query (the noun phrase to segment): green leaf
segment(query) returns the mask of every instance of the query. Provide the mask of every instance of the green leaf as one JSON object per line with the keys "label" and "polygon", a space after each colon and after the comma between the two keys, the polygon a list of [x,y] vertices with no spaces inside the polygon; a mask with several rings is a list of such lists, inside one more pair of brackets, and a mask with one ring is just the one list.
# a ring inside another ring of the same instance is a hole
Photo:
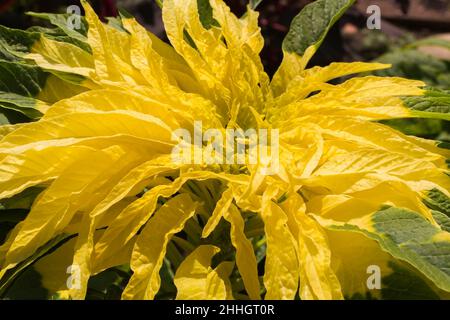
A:
{"label": "green leaf", "polygon": [[443,193],[437,189],[433,189],[428,192],[427,196],[428,197],[424,199],[424,203],[431,209],[432,209],[432,213],[433,217],[443,230],[450,232],[450,198]]}
{"label": "green leaf", "polygon": [[39,119],[42,115],[42,113],[35,109],[31,108],[23,108],[19,106],[12,104],[8,103],[0,102],[0,109],[2,112],[6,110],[9,110],[14,111],[20,114],[21,114],[27,118],[34,120]]}
{"label": "green leaf", "polygon": [[24,220],[28,214],[29,210],[21,209],[9,209],[7,210],[0,210],[0,223],[9,222],[7,223],[12,223],[16,224]]}
{"label": "green leaf", "polygon": [[433,189],[428,192],[427,197],[424,201],[427,206],[432,209],[436,211],[438,211],[444,214],[449,217],[450,217],[450,198],[445,195],[444,193],[437,189]]}
{"label": "green leaf", "polygon": [[87,42],[88,25],[84,16],[79,16],[80,22],[80,29],[74,29],[69,26],[68,22],[69,14],[60,14],[42,13],[28,12],[27,14],[31,16],[43,19],[48,21],[57,27],[52,29],[39,27],[33,27],[28,30],[31,31],[36,31],[40,33],[44,34],[49,38],[56,41],[65,42],[73,44],[90,53],[93,52]]}
{"label": "green leaf", "polygon": [[[381,300],[439,300],[440,298],[435,287],[425,279],[413,268],[405,263],[401,263],[400,261],[389,261],[388,266],[392,271],[389,275],[382,277]],[[369,290],[365,293],[357,293],[345,298],[352,300],[371,300],[375,299]]]}
{"label": "green leaf", "polygon": [[100,273],[93,276],[89,279],[86,300],[120,300],[122,292],[125,286],[129,279],[130,275],[126,273],[122,272],[118,272],[118,268],[110,268],[105,270]]}
{"label": "green leaf", "polygon": [[405,105],[412,110],[412,115],[419,118],[450,120],[450,91],[438,88],[446,88],[450,87],[450,64],[429,55],[413,49],[400,49],[384,55],[376,60],[379,62],[392,64],[392,68],[377,71],[373,74],[380,76],[397,76],[412,79],[422,80],[432,87],[427,88],[423,96],[409,97],[404,98]]}
{"label": "green leaf", "polygon": [[1,92],[0,90],[0,102],[9,103],[19,106],[30,108],[33,108],[35,104],[35,100],[31,98],[26,97],[12,93],[6,92]]}
{"label": "green leaf", "polygon": [[41,91],[45,84],[48,74],[38,67],[37,66],[29,65],[23,63],[0,60],[0,91],[13,93],[28,97],[34,97]]}
{"label": "green leaf", "polygon": [[[46,72],[32,62],[25,59],[24,56],[30,52],[34,43],[40,39],[42,32],[45,32],[47,37],[60,41],[70,42],[78,45],[79,41],[66,35],[60,31],[55,29],[35,28],[31,31],[27,31],[12,29],[0,26],[0,124],[11,124],[30,121],[27,119],[37,119],[41,117],[40,107],[46,104],[34,98],[44,89],[46,81],[50,73]],[[60,78],[70,81],[78,83],[80,82],[79,76],[67,74],[59,73]]]}
{"label": "green leaf", "polygon": [[0,200],[0,211],[6,209],[30,209],[32,204],[36,198],[44,189],[40,187],[31,187],[26,189],[20,193],[10,198]]}
{"label": "green leaf", "polygon": [[14,222],[2,221],[4,222],[0,222],[0,243],[2,243],[6,240],[7,236],[12,229],[14,228],[15,224]]}
{"label": "green leaf", "polygon": [[256,9],[262,2],[264,0],[250,0],[249,5],[250,3],[250,7],[253,9]]}
{"label": "green leaf", "polygon": [[37,271],[32,268],[27,268],[17,277],[11,285],[3,298],[10,300],[43,300],[48,299],[48,291],[42,286],[41,281],[42,277]]}
{"label": "green leaf", "polygon": [[440,300],[439,296],[417,272],[410,267],[397,263],[389,262],[389,266],[393,271],[392,273],[382,279],[383,285],[381,292],[382,298],[386,300]]}
{"label": "green leaf", "polygon": [[161,286],[158,293],[155,297],[156,300],[171,300],[175,299],[177,291],[173,281],[174,276],[174,272],[172,268],[171,264],[169,260],[165,258],[162,267],[159,272],[161,280]]}
{"label": "green leaf", "polygon": [[439,288],[450,293],[450,241],[448,236],[448,232],[444,231],[432,224],[421,215],[415,212],[399,208],[388,207],[375,213],[371,217],[372,226],[363,226],[351,223],[330,225],[326,227],[332,230],[341,230],[357,232],[365,235],[369,238],[377,241],[383,250],[389,253],[394,257],[400,260],[407,262],[414,267],[429,279]]}
{"label": "green leaf", "polygon": [[450,120],[450,91],[448,91],[432,88],[428,88],[423,96],[414,97],[410,97],[404,98],[404,102],[406,106],[412,110],[412,115],[419,117],[426,118],[439,119],[446,120]]}
{"label": "green leaf", "polygon": [[443,130],[443,125],[442,120],[436,119],[410,118],[404,119],[396,119],[384,120],[380,121],[380,122],[393,128],[407,135],[413,135],[419,137],[425,138],[432,139],[436,138]]}
{"label": "green leaf", "polygon": [[35,253],[12,269],[8,270],[0,281],[0,299],[7,296],[9,290],[13,285],[14,281],[33,264],[46,255],[52,252],[67,241],[74,237],[74,235],[67,235],[63,234],[51,240],[47,243],[41,247],[37,249]]}
{"label": "green leaf", "polygon": [[447,232],[450,232],[450,220],[448,216],[443,213],[439,211],[434,211],[433,209],[432,213],[433,217],[440,226],[441,228]]}
{"label": "green leaf", "polygon": [[26,31],[22,30],[11,29],[6,27],[0,26],[0,124],[12,124],[26,122],[30,119],[37,119],[41,117],[40,107],[45,105],[43,102],[33,99],[44,89],[48,76],[52,73],[59,77],[62,80],[77,84],[84,80],[82,76],[62,72],[48,72],[39,67],[33,62],[25,59],[24,56],[32,51],[32,47],[43,35],[56,41],[71,43],[79,47],[88,52],[92,52],[90,46],[87,44],[85,34],[87,31],[87,25],[83,18],[79,32],[70,29],[66,22],[67,15],[39,14],[33,14],[31,15],[46,19],[59,27],[53,29],[38,27],[32,27]]}
{"label": "green leaf", "polygon": [[313,47],[314,53],[318,49],[331,28],[351,5],[356,1],[353,0],[318,0],[306,6],[293,20],[289,31],[283,42],[283,49],[288,52],[294,52],[301,56],[303,56],[309,47]]}
{"label": "green leaf", "polygon": [[29,52],[32,46],[40,37],[39,33],[20,30],[15,29],[11,29],[0,25],[0,59],[11,61],[18,61],[23,60],[19,57]]}
{"label": "green leaf", "polygon": [[76,38],[67,35],[64,31],[57,27],[55,28],[47,28],[38,26],[34,26],[27,29],[28,32],[37,33],[46,37],[52,40],[69,43],[74,45],[78,47],[91,54],[92,54],[92,50],[90,46],[86,41],[86,39],[82,41]]}
{"label": "green leaf", "polygon": [[425,81],[430,86],[442,88],[450,88],[450,64],[437,58],[416,50],[414,49],[398,49],[383,55],[376,60],[378,62],[391,64],[393,66],[388,69],[375,71],[373,74],[380,76],[396,76]]}
{"label": "green leaf", "polygon": [[[31,98],[37,96],[40,91],[44,88],[47,77],[50,73],[43,70],[32,62],[22,59],[23,55],[30,52],[31,47],[41,36],[44,31],[45,36],[53,40],[71,43],[78,46],[87,51],[91,50],[88,44],[66,35],[59,30],[55,29],[35,28],[33,32],[4,28],[0,28],[0,91],[16,94]],[[85,78],[78,75],[55,71],[54,74],[64,80],[78,85]],[[8,104],[11,101],[3,101],[2,107],[12,109],[26,114],[26,108],[30,108],[30,102],[24,105],[16,103]],[[20,111],[12,106],[21,106]],[[33,113],[30,117],[35,118],[37,114]],[[25,100],[20,101],[25,103]]]}
{"label": "green leaf", "polygon": [[23,96],[12,93],[4,92],[0,92],[0,108],[10,109],[21,113],[31,119],[37,119],[41,117],[42,113],[35,108],[39,105],[43,105],[43,103],[33,98]]}
{"label": "green leaf", "polygon": [[214,25],[218,25],[218,23],[213,17],[213,10],[209,2],[209,0],[197,0],[197,3],[200,20],[204,28],[208,29],[212,26]]}
{"label": "green leaf", "polygon": [[[123,26],[123,24],[121,18],[117,17],[107,17],[108,22],[108,26],[109,25],[119,31],[124,32],[128,32]],[[123,10],[119,11],[121,14],[122,17],[122,11]]]}
{"label": "green leaf", "polygon": [[30,118],[28,118],[21,113],[13,110],[4,108],[0,108],[0,125],[5,125],[21,123],[28,122]]}
{"label": "green leaf", "polygon": [[440,47],[448,49],[450,49],[450,41],[444,39],[433,37],[423,39],[419,40],[412,43],[407,46],[408,48],[410,47],[415,48],[423,46],[433,46]]}
{"label": "green leaf", "polygon": [[80,28],[71,28],[68,23],[71,16],[72,15],[66,14],[38,13],[32,12],[28,12],[25,14],[35,17],[43,19],[48,21],[52,24],[56,26],[64,32],[68,36],[84,42],[86,39],[88,29],[88,25],[84,17],[80,16],[76,17],[80,19]]}
{"label": "green leaf", "polygon": [[[40,34],[35,32],[31,32],[7,28],[0,25],[0,92],[7,92],[28,97],[32,97],[37,95],[45,83],[47,74],[38,67],[27,63],[22,56],[28,53],[35,42],[39,40]],[[7,103],[17,104],[9,100],[9,98],[5,100],[0,97],[0,102]]]}
{"label": "green leaf", "polygon": [[[209,0],[197,0],[198,11],[200,19],[201,22],[204,28],[208,29],[212,26],[214,25],[218,26],[219,25],[217,21],[213,18],[213,10],[210,4]],[[163,0],[155,0],[157,5],[161,8],[163,7]],[[263,0],[259,0],[260,3]],[[257,1],[252,1],[255,2],[259,2]]]}

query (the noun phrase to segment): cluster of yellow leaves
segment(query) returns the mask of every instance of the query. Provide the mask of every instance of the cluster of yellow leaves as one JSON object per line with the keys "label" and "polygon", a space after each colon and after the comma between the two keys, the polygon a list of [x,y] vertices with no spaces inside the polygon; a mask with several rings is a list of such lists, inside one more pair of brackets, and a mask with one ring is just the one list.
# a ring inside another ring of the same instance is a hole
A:
{"label": "cluster of yellow leaves", "polygon": [[[171,237],[182,230],[189,219],[200,213],[210,216],[202,234],[206,239],[223,218],[231,224],[231,240],[236,252],[236,266],[250,298],[259,300],[261,292],[254,249],[244,230],[245,221],[241,212],[251,212],[263,219],[267,250],[263,281],[266,299],[293,299],[298,291],[301,299],[339,299],[363,289],[365,273],[354,260],[354,249],[345,243],[356,244],[369,255],[367,263],[377,262],[385,271],[389,257],[372,240],[345,232],[336,233],[324,229],[323,220],[368,222],[364,218],[385,204],[411,209],[434,221],[429,211],[422,203],[423,193],[436,187],[447,195],[450,185],[446,172],[446,153],[429,141],[406,136],[372,120],[405,117],[410,114],[399,97],[421,95],[423,83],[399,78],[361,77],[336,85],[327,83],[334,78],[390,67],[375,63],[335,63],[322,68],[305,69],[309,58],[288,53],[272,81],[264,71],[259,55],[263,45],[256,12],[250,10],[239,20],[221,0],[210,0],[217,25],[206,30],[199,19],[196,0],[165,0],[163,10],[164,24],[172,46],[165,44],[131,18],[122,18],[124,32],[102,23],[88,4],[83,1],[89,28],[87,41],[92,49],[92,55],[75,46],[42,37],[27,57],[57,76],[50,78],[56,83],[40,95],[48,96],[59,83],[67,83],[66,99],[56,101],[39,121],[4,130],[0,146],[0,199],[11,197],[32,186],[45,186],[25,220],[17,225],[0,248],[0,277],[29,257],[40,247],[60,234],[74,234],[78,236],[38,263],[37,268],[49,277],[60,275],[63,281],[43,280],[54,290],[78,300],[85,297],[89,277],[113,266],[130,263],[133,274],[123,294],[123,299],[153,299],[161,286],[159,272]],[[193,129],[193,121],[202,121],[204,128],[276,128],[280,130],[280,173],[264,177],[261,165],[248,166],[237,175],[226,166],[179,165],[171,162],[170,154],[176,142],[172,140],[172,132],[179,128]],[[228,278],[234,263],[223,262],[213,269],[209,263],[219,248],[207,245],[195,249],[176,271],[177,298],[234,298]],[[205,204],[182,187],[189,181],[205,181],[211,179],[221,181],[224,191],[213,212],[205,211]],[[65,287],[66,268],[71,264],[80,266],[82,289]],[[77,74],[85,79],[75,87],[65,79],[66,74]],[[157,200],[162,198],[169,200],[160,206]],[[278,203],[283,194],[286,200]]]}

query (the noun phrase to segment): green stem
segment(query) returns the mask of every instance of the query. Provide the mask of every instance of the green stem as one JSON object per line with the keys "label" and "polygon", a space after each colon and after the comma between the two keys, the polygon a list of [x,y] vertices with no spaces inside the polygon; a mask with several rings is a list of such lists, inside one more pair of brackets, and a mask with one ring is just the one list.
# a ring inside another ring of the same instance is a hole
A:
{"label": "green stem", "polygon": [[264,235],[264,228],[256,228],[258,229],[249,230],[245,232],[247,238],[253,238],[255,237]]}
{"label": "green stem", "polygon": [[181,249],[188,253],[189,253],[195,250],[195,246],[194,246],[189,242],[177,236],[173,236],[172,239]]}
{"label": "green stem", "polygon": [[167,258],[171,263],[175,270],[176,269],[177,269],[182,262],[183,261],[183,257],[172,242],[169,242],[167,248],[167,252],[166,254]]}
{"label": "green stem", "polygon": [[266,238],[264,237],[256,243],[256,248],[258,249],[263,245],[266,243]]}

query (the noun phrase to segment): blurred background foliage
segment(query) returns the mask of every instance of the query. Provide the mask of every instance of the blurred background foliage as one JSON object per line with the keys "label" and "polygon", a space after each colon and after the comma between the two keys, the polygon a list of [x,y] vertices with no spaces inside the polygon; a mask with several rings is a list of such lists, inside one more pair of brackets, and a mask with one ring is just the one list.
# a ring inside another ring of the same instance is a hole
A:
{"label": "blurred background foliage", "polygon": [[[401,76],[425,81],[428,85],[443,89],[450,89],[450,0],[357,0],[356,5],[352,7],[331,31],[318,53],[310,63],[314,65],[326,65],[334,61],[369,61],[376,60],[392,64],[394,68],[376,73],[378,75]],[[260,13],[260,24],[265,41],[265,46],[261,55],[265,67],[269,74],[274,74],[282,58],[281,45],[293,17],[307,4],[313,0],[262,0],[257,8]],[[25,29],[37,24],[42,24],[42,20],[23,14],[28,11],[64,13],[69,5],[80,5],[78,0],[0,0],[0,24],[16,28]],[[92,0],[93,7],[104,20],[108,17],[117,15],[118,8],[123,8],[134,15],[143,25],[163,39],[167,40],[162,23],[161,12],[154,0]],[[406,133],[428,138],[450,141],[450,127],[448,123],[439,120],[407,119],[386,122],[390,125]],[[381,30],[368,30],[367,25],[367,8],[374,3],[381,8]],[[248,0],[225,0],[238,16],[244,13]],[[450,107],[450,101],[445,101],[446,107]]]}
{"label": "blurred background foliage", "polygon": [[[376,72],[377,75],[390,76],[400,76],[424,81],[427,85],[446,91],[450,91],[450,0],[357,0],[357,2],[332,29],[320,50],[311,62],[311,65],[326,65],[332,62],[343,61],[379,61],[392,64],[392,69]],[[310,0],[262,0],[258,8],[260,15],[260,25],[266,42],[261,57],[268,73],[274,74],[282,58],[281,45],[292,19]],[[40,12],[65,13],[69,5],[80,5],[77,0],[0,0],[0,24],[13,28],[26,29],[34,25],[45,25],[44,21],[25,14],[29,11]],[[167,40],[161,18],[161,12],[154,0],[91,0],[92,5],[103,20],[116,15],[118,8],[123,8],[134,15],[143,25],[163,39]],[[130,275],[129,266],[123,266],[106,270],[92,278],[89,283],[88,299],[118,299]],[[40,286],[39,273],[24,265],[14,283],[0,283],[0,294],[9,299],[46,298],[48,293]],[[450,142],[450,124],[446,121],[423,119],[386,120],[387,124],[410,135]],[[26,215],[33,200],[40,191],[32,189],[28,197],[22,197],[20,203],[11,199],[10,203],[2,203],[0,210],[15,210],[15,215],[3,215],[3,217],[14,216],[18,219]],[[371,30],[367,29],[368,5],[378,4],[381,9],[381,30]],[[237,15],[244,14],[248,0],[225,0]],[[0,243],[4,240],[4,236],[18,221],[3,221],[0,215]],[[163,287],[157,297],[163,299],[172,295],[175,288],[168,285]],[[450,108],[450,99],[446,98],[438,101],[434,108]],[[171,283],[163,280],[171,277],[169,269],[165,265],[161,271],[162,283]]]}
{"label": "blurred background foliage", "polygon": [[[318,65],[325,65],[335,61],[372,60],[386,53],[407,45],[413,41],[433,35],[450,33],[450,0],[357,0],[356,5],[351,8],[329,34],[320,51],[311,63]],[[269,73],[274,73],[282,58],[281,43],[294,16],[307,4],[314,0],[259,0],[260,24],[266,43],[262,57]],[[0,24],[10,27],[25,29],[33,25],[42,24],[41,20],[23,14],[28,11],[43,12],[64,13],[70,5],[79,5],[79,0],[0,0]],[[117,15],[117,8],[123,8],[137,17],[140,22],[161,38],[165,38],[160,9],[156,4],[155,0],[91,0],[92,5],[104,21],[107,17]],[[381,30],[368,30],[367,25],[367,7],[375,4],[381,8]],[[235,14],[242,15],[245,11],[248,0],[225,0]],[[447,60],[450,54],[446,53]],[[450,77],[447,76],[447,85]]]}

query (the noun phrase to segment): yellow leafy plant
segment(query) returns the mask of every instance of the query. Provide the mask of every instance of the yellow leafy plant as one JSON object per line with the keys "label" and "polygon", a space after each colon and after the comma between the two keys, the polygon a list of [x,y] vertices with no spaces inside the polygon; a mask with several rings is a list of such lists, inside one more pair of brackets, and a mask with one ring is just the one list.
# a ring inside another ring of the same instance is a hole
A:
{"label": "yellow leafy plant", "polygon": [[[171,45],[164,43],[125,13],[111,24],[102,23],[86,1],[82,1],[85,14],[80,32],[64,28],[57,15],[43,15],[58,27],[51,32],[39,28],[28,32],[1,28],[6,50],[0,65],[35,80],[0,94],[2,108],[30,117],[32,122],[8,122],[0,126],[0,218],[15,222],[0,246],[0,294],[5,296],[26,273],[37,272],[48,297],[78,299],[93,296],[95,280],[112,271],[121,299],[152,299],[160,297],[187,299],[296,299],[394,298],[406,283],[413,284],[415,297],[443,298],[450,292],[449,180],[446,162],[449,152],[433,141],[407,136],[381,123],[377,120],[425,116],[448,119],[446,112],[416,111],[404,102],[404,97],[422,97],[428,94],[423,82],[393,77],[357,76],[336,85],[329,80],[390,67],[386,64],[354,62],[306,68],[327,32],[353,1],[319,0],[306,7],[292,22],[291,30],[283,43],[284,60],[272,79],[265,73],[259,56],[264,44],[258,25],[258,14],[249,6],[245,15],[238,19],[222,0],[199,1],[195,0],[164,0],[162,10],[165,28]],[[260,129],[279,130],[279,170],[271,175],[264,174],[266,163],[260,159],[254,164],[175,163],[170,155],[179,141],[173,140],[173,132],[181,128],[194,131],[194,121],[201,121],[204,129]]]}

